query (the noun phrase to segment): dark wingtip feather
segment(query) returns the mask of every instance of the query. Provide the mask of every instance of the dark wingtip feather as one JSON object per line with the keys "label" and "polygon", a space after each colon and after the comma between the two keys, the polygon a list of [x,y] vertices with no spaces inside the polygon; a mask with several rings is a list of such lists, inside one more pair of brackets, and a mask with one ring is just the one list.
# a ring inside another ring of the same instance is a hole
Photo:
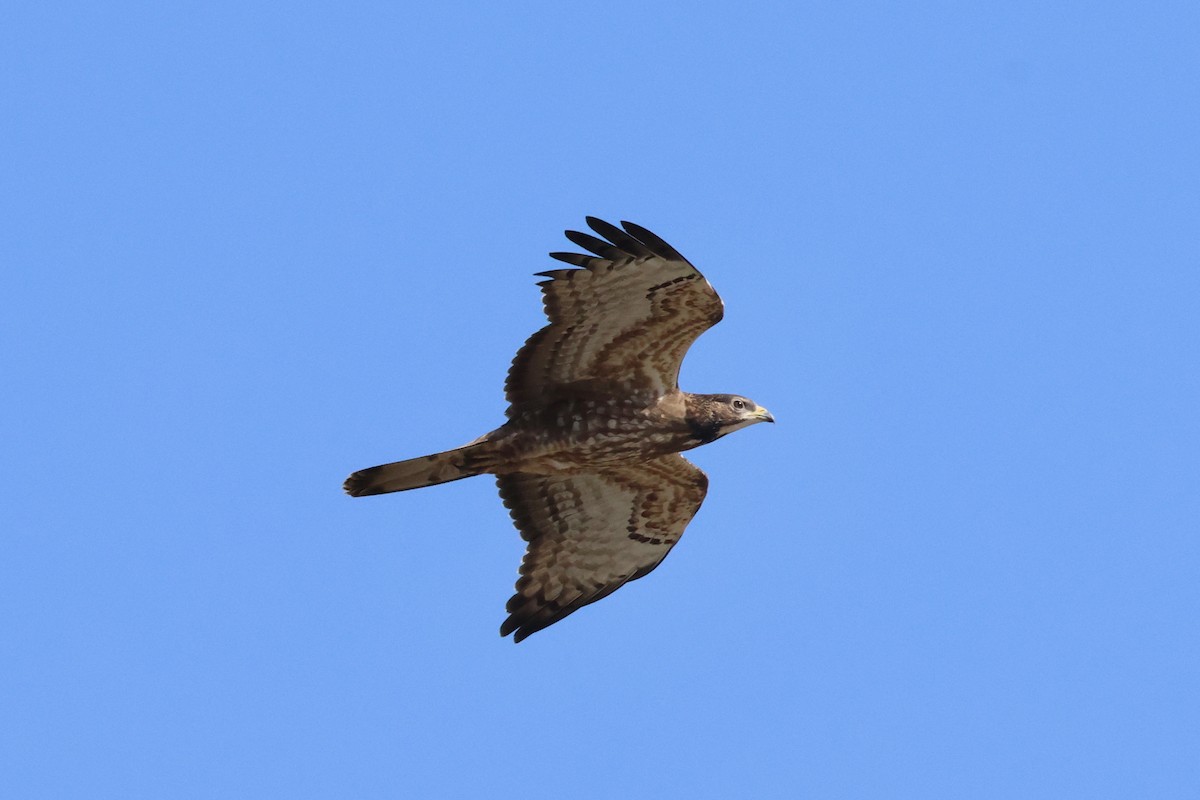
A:
{"label": "dark wingtip feather", "polygon": [[504,637],[512,634],[514,644],[519,643],[532,634],[540,630],[546,626],[530,627],[528,619],[522,620],[517,620],[515,614],[505,620],[500,629],[500,635]]}
{"label": "dark wingtip feather", "polygon": [[571,612],[564,613],[551,604],[542,605],[518,592],[506,604],[506,610],[509,614],[500,627],[500,636],[507,636],[512,634],[514,643],[518,643],[534,633],[544,629]]}
{"label": "dark wingtip feather", "polygon": [[620,248],[609,242],[583,232],[569,230],[565,232],[568,239],[577,245],[603,258],[611,260],[627,255]]}
{"label": "dark wingtip feather", "polygon": [[588,267],[590,263],[597,259],[593,256],[589,256],[577,253],[565,252],[550,252],[549,256],[557,260],[579,267]]}
{"label": "dark wingtip feather", "polygon": [[622,220],[621,225],[628,233],[639,240],[655,254],[669,260],[675,260],[688,263],[686,259],[674,248],[654,233],[636,224]]}
{"label": "dark wingtip feather", "polygon": [[638,258],[653,255],[651,251],[641,242],[616,226],[595,217],[589,216],[585,218],[587,223],[594,231],[612,242],[628,254]]}
{"label": "dark wingtip feather", "polygon": [[370,470],[362,470],[354,473],[347,477],[342,486],[343,491],[349,496],[354,497],[366,496],[377,492],[371,492],[368,485],[370,481]]}
{"label": "dark wingtip feather", "polygon": [[513,644],[519,643],[541,628],[531,628],[527,626],[528,619],[523,620],[519,619],[517,614],[512,614],[503,622],[500,628],[500,634],[502,638],[513,634]]}

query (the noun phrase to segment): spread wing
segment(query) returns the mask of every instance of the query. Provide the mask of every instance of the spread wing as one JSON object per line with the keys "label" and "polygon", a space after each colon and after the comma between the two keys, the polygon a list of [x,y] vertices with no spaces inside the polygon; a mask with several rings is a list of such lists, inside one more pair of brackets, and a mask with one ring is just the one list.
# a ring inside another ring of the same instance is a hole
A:
{"label": "spread wing", "polygon": [[550,323],[529,338],[514,360],[505,385],[512,416],[516,407],[545,404],[562,395],[584,391],[621,395],[644,389],[662,394],[677,388],[679,369],[685,353],[699,335],[722,319],[723,303],[708,281],[670,245],[642,227],[622,221],[623,229],[589,216],[587,224],[607,240],[571,230],[565,233],[572,242],[596,255],[551,252],[550,256],[580,268],[538,273],[549,279],[542,282],[544,308]]}
{"label": "spread wing", "polygon": [[514,595],[507,604],[508,617],[500,628],[502,637],[514,632],[516,642],[558,621],[583,606],[607,596],[627,582],[645,576],[659,564],[679,538],[703,501],[708,483],[706,474],[676,453],[645,462],[592,473],[555,475],[507,474],[496,478],[502,499],[528,545]]}

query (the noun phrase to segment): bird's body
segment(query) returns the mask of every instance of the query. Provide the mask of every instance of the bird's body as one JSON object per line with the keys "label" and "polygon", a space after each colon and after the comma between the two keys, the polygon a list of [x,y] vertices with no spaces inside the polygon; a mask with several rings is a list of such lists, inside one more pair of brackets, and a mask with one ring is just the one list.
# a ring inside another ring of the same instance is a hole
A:
{"label": "bird's body", "polygon": [[722,317],[721,300],[694,267],[655,234],[626,222],[622,230],[591,217],[588,224],[610,241],[568,230],[567,236],[599,257],[554,252],[551,256],[583,268],[550,271],[542,283],[550,324],[531,336],[514,360],[505,388],[510,402],[507,423],[464,447],[354,472],[343,488],[353,496],[381,494],[443,483],[484,473],[495,474],[502,498],[522,534],[530,543],[501,634],[515,633],[516,642],[654,569],[677,540],[703,500],[709,480],[678,454],[758,421],[774,421],[768,412],[742,396],[689,394],[677,387],[680,361],[693,340]]}
{"label": "bird's body", "polygon": [[660,397],[644,391],[619,398],[572,398],[559,400],[547,406],[523,411],[491,435],[501,454],[501,463],[521,464],[517,471],[539,473],[599,468],[687,450],[700,444],[686,420],[686,396],[679,391]]}

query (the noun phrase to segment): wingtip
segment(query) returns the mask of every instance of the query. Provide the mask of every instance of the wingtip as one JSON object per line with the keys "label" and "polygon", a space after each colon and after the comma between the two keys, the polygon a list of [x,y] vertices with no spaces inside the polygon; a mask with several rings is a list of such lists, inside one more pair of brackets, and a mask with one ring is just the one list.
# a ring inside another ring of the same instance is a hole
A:
{"label": "wingtip", "polygon": [[634,237],[658,256],[687,263],[686,259],[671,245],[656,234],[642,226],[627,220],[622,220],[621,225],[628,234]]}
{"label": "wingtip", "polygon": [[598,260],[593,256],[588,256],[578,253],[553,251],[548,254],[553,259],[578,267],[587,268],[591,262]]}
{"label": "wingtip", "polygon": [[513,639],[513,643],[518,643],[524,639],[527,634],[521,631],[519,624],[511,614],[500,626],[499,633],[501,637],[506,637],[515,632]]}

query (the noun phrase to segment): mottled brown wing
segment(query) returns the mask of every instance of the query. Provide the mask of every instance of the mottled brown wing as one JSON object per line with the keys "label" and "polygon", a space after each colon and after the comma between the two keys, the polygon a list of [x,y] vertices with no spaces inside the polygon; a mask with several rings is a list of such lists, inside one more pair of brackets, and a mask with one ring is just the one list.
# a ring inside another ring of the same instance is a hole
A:
{"label": "mottled brown wing", "polygon": [[678,539],[703,502],[708,484],[706,474],[676,453],[638,464],[592,473],[548,476],[523,474],[500,475],[497,481],[503,501],[528,545],[514,595],[507,604],[508,617],[499,630],[503,637],[513,632],[515,642],[558,621],[583,606],[603,598],[627,582],[646,575],[658,565]]}
{"label": "mottled brown wing", "polygon": [[647,389],[661,394],[677,388],[679,369],[687,350],[700,334],[721,320],[724,304],[707,280],[679,253],[656,235],[632,223],[622,222],[623,229],[589,216],[588,225],[608,240],[575,231],[565,232],[571,241],[596,255],[551,252],[550,256],[580,268],[538,273],[549,279],[541,282],[545,311],[551,323],[530,337],[514,359],[505,386],[512,416],[521,408],[550,402],[563,395],[589,390],[616,396]]}

